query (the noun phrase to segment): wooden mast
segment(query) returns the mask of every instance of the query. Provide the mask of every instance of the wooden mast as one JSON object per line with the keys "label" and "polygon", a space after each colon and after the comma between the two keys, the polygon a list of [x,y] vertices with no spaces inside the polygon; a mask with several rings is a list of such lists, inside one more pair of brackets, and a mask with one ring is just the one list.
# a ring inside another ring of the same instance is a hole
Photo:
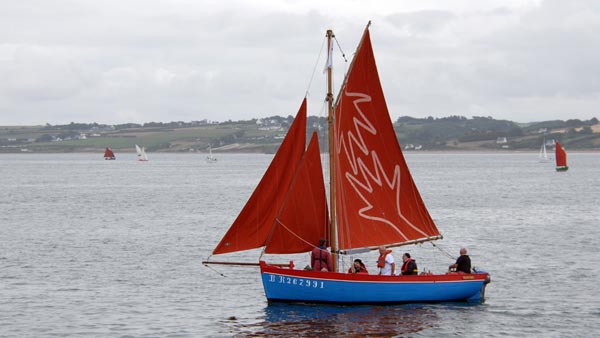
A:
{"label": "wooden mast", "polygon": [[327,30],[327,49],[328,53],[327,78],[327,91],[328,113],[328,136],[330,184],[330,201],[329,205],[330,209],[330,216],[329,237],[334,271],[338,272],[337,255],[338,246],[336,222],[335,203],[334,154],[335,149],[334,142],[334,117],[332,85],[332,57],[331,53],[334,34],[332,30]]}

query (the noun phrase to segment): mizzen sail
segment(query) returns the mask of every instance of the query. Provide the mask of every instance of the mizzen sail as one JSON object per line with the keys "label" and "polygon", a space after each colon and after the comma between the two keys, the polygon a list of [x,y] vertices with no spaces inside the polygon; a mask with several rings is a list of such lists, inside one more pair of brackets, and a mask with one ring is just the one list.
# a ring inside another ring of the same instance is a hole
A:
{"label": "mizzen sail", "polygon": [[426,208],[409,171],[393,128],[380,82],[372,48],[369,31],[367,27],[339,95],[335,110],[335,152],[334,156],[335,170],[336,217],[339,249],[347,249],[388,245],[400,245],[442,238]]}

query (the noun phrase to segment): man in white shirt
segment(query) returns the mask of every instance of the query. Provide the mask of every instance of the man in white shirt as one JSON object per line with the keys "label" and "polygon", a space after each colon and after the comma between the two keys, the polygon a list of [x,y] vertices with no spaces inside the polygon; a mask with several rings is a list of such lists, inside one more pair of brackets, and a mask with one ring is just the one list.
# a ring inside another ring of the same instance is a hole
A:
{"label": "man in white shirt", "polygon": [[380,256],[377,262],[377,265],[379,269],[379,274],[382,275],[393,276],[395,271],[395,263],[394,258],[391,254],[392,250],[387,250],[384,246],[380,246],[379,249]]}

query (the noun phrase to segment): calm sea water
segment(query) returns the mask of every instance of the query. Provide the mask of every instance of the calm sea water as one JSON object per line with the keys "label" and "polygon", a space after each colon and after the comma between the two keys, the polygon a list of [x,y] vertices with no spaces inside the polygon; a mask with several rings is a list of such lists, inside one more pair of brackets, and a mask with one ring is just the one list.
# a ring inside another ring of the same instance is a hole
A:
{"label": "calm sea water", "polygon": [[[205,163],[203,154],[150,154],[150,163],[136,162],[133,154],[123,154],[115,161],[105,161],[95,154],[0,154],[0,337],[179,337],[280,336],[519,337],[591,337],[600,333],[600,206],[600,154],[570,154],[570,171],[558,174],[551,163],[537,163],[536,154],[407,154],[407,162],[424,199],[445,239],[432,244],[394,249],[397,261],[405,250],[413,254],[421,270],[444,271],[453,259],[462,245],[467,247],[475,265],[492,273],[485,304],[423,304],[392,306],[267,305],[256,267],[205,267],[201,265],[237,215],[272,158],[268,155],[220,155],[217,163]],[[212,259],[258,261],[259,250]],[[283,262],[293,258],[297,267],[309,263],[307,254],[288,257],[267,257],[269,261]],[[372,253],[360,257],[374,270],[376,256]]]}

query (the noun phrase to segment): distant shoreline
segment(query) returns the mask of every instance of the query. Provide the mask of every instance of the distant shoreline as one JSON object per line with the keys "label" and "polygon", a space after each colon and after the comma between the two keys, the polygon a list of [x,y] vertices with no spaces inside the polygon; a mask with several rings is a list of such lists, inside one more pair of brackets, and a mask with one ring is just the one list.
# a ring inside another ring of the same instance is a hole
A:
{"label": "distant shoreline", "polygon": [[[534,155],[539,153],[538,151],[528,150],[484,150],[478,149],[476,150],[434,150],[402,151],[404,155],[421,154],[532,154]],[[98,150],[94,151],[59,152],[44,152],[26,151],[4,152],[0,151],[0,155],[29,155],[36,154],[40,155],[59,154],[97,154],[101,157],[103,151]],[[214,155],[269,155],[274,155],[274,153],[254,152],[243,152],[233,151],[221,152],[213,150]],[[200,151],[196,152],[189,152],[155,151],[148,154],[170,154],[196,156],[209,154],[207,152]],[[568,154],[589,153],[600,153],[600,149],[591,149],[587,150],[583,149],[574,150],[570,151],[567,149]],[[115,154],[129,154],[136,155],[135,151],[115,151]],[[548,155],[553,156],[553,150]]]}
{"label": "distant shoreline", "polygon": [[[226,153],[252,153],[275,154],[292,123],[293,117],[274,116],[268,119],[214,123],[204,121],[111,125],[73,123],[66,125],[53,125],[20,127],[0,126],[0,153],[92,153],[103,152],[106,147],[117,153],[133,153],[136,145],[145,147],[148,153],[207,153],[210,147],[215,154]],[[497,120],[487,117],[474,117],[470,119],[458,116],[422,119],[403,117],[394,122],[394,131],[404,153],[537,153],[544,142],[551,153],[555,142],[560,142],[567,152],[600,152],[600,122],[595,118],[588,121],[571,120],[539,122],[527,125],[520,125],[510,121]],[[322,131],[319,141],[325,151],[327,136],[327,122],[325,118],[310,116],[306,124]]]}

